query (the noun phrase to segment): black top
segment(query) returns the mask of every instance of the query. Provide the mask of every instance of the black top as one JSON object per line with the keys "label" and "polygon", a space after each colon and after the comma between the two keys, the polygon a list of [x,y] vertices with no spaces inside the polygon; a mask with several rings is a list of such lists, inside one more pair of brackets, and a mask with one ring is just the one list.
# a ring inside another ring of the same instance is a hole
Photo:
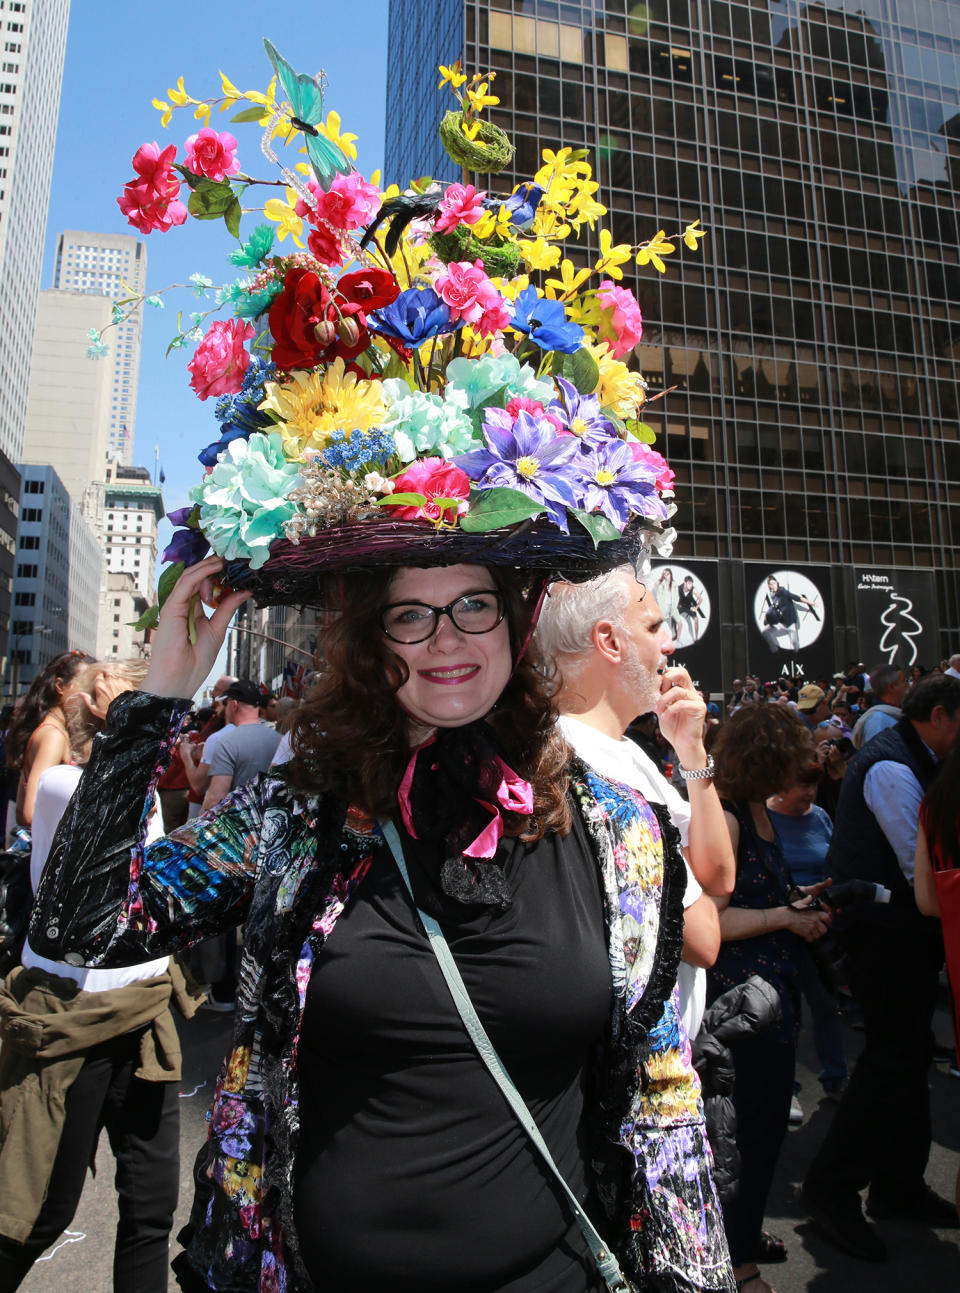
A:
{"label": "black top", "polygon": [[[578,1293],[600,1287],[589,1255],[569,1208],[471,1045],[391,856],[383,848],[318,959],[308,988],[300,1042],[302,1123],[295,1198],[296,1225],[303,1258],[317,1286],[327,1290],[466,1293]],[[587,1193],[580,1135],[587,1058],[609,1022],[611,987],[599,879],[575,812],[574,829],[565,839],[551,834],[532,848],[512,839],[500,844],[512,902],[506,910],[465,906],[441,895],[422,849],[400,830],[417,902],[439,919],[479,1016],[534,1116],[562,1173],[580,1199]]]}

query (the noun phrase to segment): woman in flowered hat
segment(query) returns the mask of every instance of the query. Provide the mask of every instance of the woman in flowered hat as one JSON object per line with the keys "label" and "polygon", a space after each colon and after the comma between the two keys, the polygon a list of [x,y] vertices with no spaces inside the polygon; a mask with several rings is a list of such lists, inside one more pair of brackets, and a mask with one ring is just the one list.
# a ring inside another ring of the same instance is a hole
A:
{"label": "woman in flowered hat", "polygon": [[[145,691],[115,703],[44,876],[30,942],[86,964],[105,965],[181,948],[242,924],[245,935],[233,1047],[217,1088],[177,1275],[186,1290],[373,1290],[584,1293],[596,1289],[732,1290],[732,1280],[693,1071],[673,992],[682,939],[683,863],[674,829],[639,797],[576,762],[556,734],[550,684],[529,643],[539,603],[552,576],[579,580],[668,546],[672,474],[637,419],[647,386],[622,360],[640,340],[640,306],[620,280],[625,259],[656,263],[673,248],[662,231],[643,248],[616,247],[605,230],[594,270],[575,272],[556,242],[602,214],[586,162],[569,149],[548,154],[534,181],[501,198],[457,183],[386,196],[353,171],[309,81],[267,48],[287,103],[242,93],[223,77],[225,99],[258,105],[266,157],[276,130],[303,131],[315,180],[284,170],[289,202],[271,196],[263,213],[295,237],[309,228],[306,253],[272,253],[272,230],[262,225],[232,258],[256,275],[216,293],[238,318],[211,325],[189,366],[199,398],[217,395],[221,437],[200,455],[209,472],[179,516]],[[323,676],[293,723],[293,758],[156,844],[142,843],[143,812],[172,748],[187,702],[211,671],[231,616],[251,591],[261,605],[306,603],[327,609]],[[504,167],[512,152],[503,132],[479,119],[490,83],[444,67],[463,108],[446,116],[440,134],[451,156],[476,172]],[[140,151],[123,201],[139,219],[178,224],[172,159],[155,147]],[[192,211],[232,218],[234,138],[203,139],[206,183],[189,165]],[[591,272],[611,276],[577,303],[577,290]],[[557,265],[559,290],[530,278]]]}

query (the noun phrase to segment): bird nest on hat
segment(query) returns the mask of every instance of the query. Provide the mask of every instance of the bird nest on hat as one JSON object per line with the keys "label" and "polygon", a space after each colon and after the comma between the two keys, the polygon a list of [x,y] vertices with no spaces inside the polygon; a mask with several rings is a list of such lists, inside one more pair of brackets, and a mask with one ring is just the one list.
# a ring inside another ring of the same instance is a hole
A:
{"label": "bird nest on hat", "polygon": [[[197,344],[187,371],[199,400],[215,399],[218,436],[197,455],[206,471],[186,506],[168,514],[176,527],[158,589],[161,604],[184,569],[211,551],[225,560],[225,583],[252,590],[260,604],[311,603],[324,576],[378,566],[484,563],[580,580],[628,560],[639,566],[651,549],[670,555],[673,472],[652,446],[656,433],[641,418],[648,385],[631,361],[642,333],[641,306],[623,279],[627,264],[661,271],[679,241],[695,251],[704,235],[695,219],[672,240],[661,230],[639,246],[616,245],[584,150],[546,149],[536,174],[507,193],[427,179],[385,189],[355,169],[355,139],[325,107],[323,79],[299,74],[265,41],[273,76],[266,89],[241,90],[223,73],[213,97],[194,97],[180,80],[167,100],[155,99],[164,128],[183,107],[193,114],[182,163],[175,145],[142,144],[118,205],[140,232],[168,231],[192,218],[225,225],[237,244],[228,257],[240,276],[219,286],[199,272],[190,276],[194,309],[180,312],[171,350]],[[458,64],[439,70],[459,104],[442,121],[441,142],[477,176],[493,174],[509,160],[510,141],[484,114],[498,106],[493,74],[467,76]],[[158,293],[116,301],[108,327],[91,335],[90,357],[106,353],[105,334],[143,306],[163,304]],[[256,135],[242,166],[235,136],[211,127],[211,113],[224,111]],[[264,157],[279,168],[283,183],[250,173]],[[241,235],[242,219],[259,210],[262,221]],[[141,628],[156,622],[156,606],[141,619]]]}

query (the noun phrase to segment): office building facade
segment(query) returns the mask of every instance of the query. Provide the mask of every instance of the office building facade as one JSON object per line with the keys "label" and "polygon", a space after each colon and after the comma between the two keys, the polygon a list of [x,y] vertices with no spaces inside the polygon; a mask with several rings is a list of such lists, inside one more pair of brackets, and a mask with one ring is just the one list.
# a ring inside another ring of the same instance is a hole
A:
{"label": "office building facade", "polygon": [[102,556],[98,541],[52,466],[22,463],[19,468],[21,479],[20,510],[5,691],[13,695],[22,694],[47,662],[66,650],[79,649],[95,655],[100,605],[100,571]]}
{"label": "office building facade", "polygon": [[104,545],[109,575],[127,573],[132,577],[137,593],[151,604],[155,599],[155,579],[158,550],[158,524],[165,514],[161,488],[154,484],[147,469],[111,463],[107,468],[104,490]]}
{"label": "office building facade", "polygon": [[[63,291],[105,298],[112,302],[122,297],[143,293],[146,287],[147,259],[145,244],[136,237],[66,230],[58,238],[53,287]],[[143,312],[135,311],[129,318],[110,329],[105,338],[110,352],[100,361],[107,370],[106,451],[109,458],[129,466],[133,459],[137,393]]]}
{"label": "office building facade", "polygon": [[22,459],[36,301],[41,282],[43,249],[69,16],[69,0],[4,0],[0,7],[0,449],[14,464]]}
{"label": "office building facade", "polygon": [[[832,655],[851,659],[862,645],[855,612],[856,590],[871,570],[927,572],[941,634],[925,640],[926,666],[960,646],[960,599],[955,564],[960,538],[960,413],[958,407],[960,112],[960,2],[946,0],[832,0],[828,3],[651,0],[643,6],[612,0],[560,4],[522,0],[431,4],[392,0],[388,104],[399,102],[394,84],[408,66],[406,32],[416,35],[418,76],[429,86],[432,68],[462,56],[467,70],[495,70],[500,105],[489,113],[517,145],[511,170],[477,184],[506,191],[536,170],[543,147],[588,148],[615,243],[638,244],[660,229],[676,231],[698,217],[710,232],[698,256],[677,254],[662,278],[648,266],[631,283],[644,307],[645,333],[636,358],[652,388],[674,388],[645,414],[677,475],[679,557],[714,562],[717,579],[716,625],[728,671],[760,666],[747,633],[755,576],[764,568],[822,570]],[[434,151],[434,119],[410,97],[388,126],[386,179],[402,181],[426,168],[399,164]],[[586,264],[594,249],[587,238],[574,259]],[[449,162],[437,177],[460,178]]]}

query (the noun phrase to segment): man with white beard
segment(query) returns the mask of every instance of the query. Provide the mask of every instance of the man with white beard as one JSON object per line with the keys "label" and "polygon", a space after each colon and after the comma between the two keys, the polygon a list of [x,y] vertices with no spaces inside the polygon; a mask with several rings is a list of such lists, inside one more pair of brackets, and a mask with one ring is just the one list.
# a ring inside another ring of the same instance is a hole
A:
{"label": "man with white beard", "polygon": [[[689,1037],[699,1030],[705,1002],[705,968],[713,963],[720,945],[717,909],[706,895],[725,896],[733,890],[736,864],[720,801],[711,781],[712,765],[703,746],[705,705],[685,669],[668,666],[674,643],[657,602],[627,565],[584,584],[553,583],[541,614],[536,639],[543,656],[555,663],[561,679],[558,703],[562,733],[579,756],[602,774],[638,790],[648,802],[664,805],[681,836],[688,867],[684,930],[684,958],[679,979],[682,1012]],[[646,712],[656,712],[663,735],[676,752],[689,795],[689,803],[669,784],[646,754],[623,734],[635,717]]]}

